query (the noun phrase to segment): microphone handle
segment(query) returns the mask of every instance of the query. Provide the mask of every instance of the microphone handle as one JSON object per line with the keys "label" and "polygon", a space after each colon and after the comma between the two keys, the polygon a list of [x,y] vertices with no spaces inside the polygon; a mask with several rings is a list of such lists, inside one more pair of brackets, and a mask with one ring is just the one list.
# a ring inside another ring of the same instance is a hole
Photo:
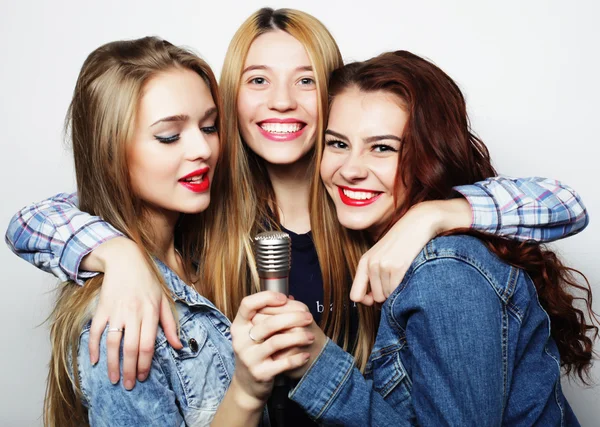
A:
{"label": "microphone handle", "polygon": [[[271,421],[276,427],[284,427],[285,423],[285,414],[287,405],[289,386],[287,379],[284,375],[277,375],[274,380],[274,386],[269,403],[269,413]],[[260,283],[260,289],[283,293],[287,296],[289,296],[289,286],[288,273],[283,277],[269,278],[259,277]]]}
{"label": "microphone handle", "polygon": [[269,278],[259,277],[260,283],[260,289],[265,290],[283,293],[287,296],[289,296],[289,281],[287,275],[283,277]]}

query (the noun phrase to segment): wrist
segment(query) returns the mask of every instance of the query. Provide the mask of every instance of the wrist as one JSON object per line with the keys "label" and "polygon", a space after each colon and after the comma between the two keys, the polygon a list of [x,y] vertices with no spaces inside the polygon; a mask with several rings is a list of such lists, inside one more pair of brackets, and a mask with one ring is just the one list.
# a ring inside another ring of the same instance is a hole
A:
{"label": "wrist", "polygon": [[91,252],[87,256],[83,258],[81,265],[82,268],[89,271],[106,272],[107,267],[117,261],[127,259],[140,253],[138,246],[134,242],[127,238],[122,236],[118,236],[107,241],[101,244]]}
{"label": "wrist", "polygon": [[460,198],[455,199],[428,201],[415,205],[417,215],[427,218],[433,235],[437,235],[441,233],[461,228],[470,228],[472,221],[472,214],[471,207],[467,200]]}
{"label": "wrist", "polygon": [[236,376],[234,374],[227,393],[231,402],[237,407],[247,413],[258,412],[262,412],[263,409],[266,403],[266,399],[261,399],[246,391]]}

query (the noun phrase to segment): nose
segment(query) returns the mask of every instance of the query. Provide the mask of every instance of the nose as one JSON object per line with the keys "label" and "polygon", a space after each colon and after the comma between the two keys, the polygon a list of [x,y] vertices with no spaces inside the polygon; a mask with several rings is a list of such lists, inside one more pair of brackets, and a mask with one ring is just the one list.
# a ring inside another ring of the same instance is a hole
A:
{"label": "nose", "polygon": [[355,183],[360,181],[366,179],[368,174],[368,169],[365,163],[363,158],[359,152],[351,152],[346,158],[339,171],[342,178],[351,183]]}
{"label": "nose", "polygon": [[268,102],[268,108],[276,111],[283,112],[296,109],[297,104],[296,99],[294,94],[293,89],[286,84],[274,84],[270,91]]}
{"label": "nose", "polygon": [[206,134],[199,129],[198,129],[190,137],[185,147],[185,155],[186,159],[191,161],[204,160],[208,160],[213,154],[213,149],[209,143],[209,138],[218,138],[217,134]]}

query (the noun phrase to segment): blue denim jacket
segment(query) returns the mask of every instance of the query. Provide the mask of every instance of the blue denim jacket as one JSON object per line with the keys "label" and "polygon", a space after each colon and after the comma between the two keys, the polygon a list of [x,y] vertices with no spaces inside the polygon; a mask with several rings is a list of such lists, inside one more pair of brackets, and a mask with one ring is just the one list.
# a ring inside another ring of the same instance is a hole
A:
{"label": "blue denim jacket", "polygon": [[158,267],[167,285],[174,294],[180,327],[180,338],[184,347],[180,350],[173,349],[168,343],[163,331],[159,328],[155,344],[155,350],[148,379],[137,383],[133,390],[127,391],[122,384],[112,385],[107,375],[106,330],[102,336],[99,363],[94,366],[90,365],[88,348],[89,334],[89,323],[80,335],[78,362],[80,382],[84,404],[87,408],[90,426],[157,426],[164,427],[189,425],[200,426],[209,425],[230,383],[234,368],[234,361],[229,328],[230,322],[212,303],[183,282],[164,264],[157,262]]}
{"label": "blue denim jacket", "polygon": [[539,303],[534,285],[526,273],[501,261],[476,238],[468,236],[449,236],[433,239],[414,261],[402,282],[383,305],[376,341],[364,375],[355,367],[351,356],[329,341],[311,367],[290,395],[313,418],[325,424],[352,426],[399,426],[418,425],[479,426],[554,426],[579,425],[561,390],[559,356],[555,342],[550,336],[550,320]]}

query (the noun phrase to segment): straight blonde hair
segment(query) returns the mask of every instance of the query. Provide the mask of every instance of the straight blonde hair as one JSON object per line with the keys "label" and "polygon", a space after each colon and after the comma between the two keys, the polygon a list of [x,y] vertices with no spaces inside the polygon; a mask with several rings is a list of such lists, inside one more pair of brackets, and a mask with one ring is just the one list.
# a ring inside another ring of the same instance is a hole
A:
{"label": "straight blonde hair", "polygon": [[[260,290],[251,242],[251,237],[262,231],[280,228],[276,199],[266,168],[265,161],[253,152],[242,139],[239,128],[237,102],[244,64],[251,45],[257,37],[270,31],[281,30],[290,34],[304,46],[311,62],[315,76],[318,103],[317,146],[321,146],[328,109],[327,82],[332,71],[343,65],[341,54],[333,37],[321,22],[309,14],[291,9],[277,9],[263,8],[251,15],[240,27],[233,37],[225,58],[220,81],[224,114],[227,119],[222,134],[228,141],[222,152],[222,162],[215,172],[215,187],[220,189],[208,210],[213,212],[204,241],[201,267],[204,286],[202,292],[229,318],[234,318],[242,298],[253,292]],[[334,310],[331,316],[325,309],[321,325],[329,336],[348,349],[350,324],[348,301],[350,276],[343,260],[331,265],[328,258],[323,256],[327,251],[328,244],[342,245],[343,242],[327,242],[321,237],[322,227],[320,213],[311,212],[311,226],[323,275],[325,308],[333,303]],[[308,175],[313,189],[318,189],[318,160],[314,155],[314,148],[310,154],[311,158]],[[375,334],[368,321],[361,321],[360,335],[369,336]],[[359,365],[363,366],[363,340],[360,336],[357,351]],[[312,177],[311,169],[317,173]]]}
{"label": "straight blonde hair", "polygon": [[[128,171],[126,148],[133,135],[137,112],[146,82],[158,75],[173,69],[187,69],[197,73],[209,87],[221,118],[221,107],[216,79],[209,66],[195,54],[154,36],[141,39],[108,43],[93,51],[86,59],[80,72],[66,119],[66,129],[72,140],[80,209],[103,218],[138,245],[167,296],[172,297],[152,259],[156,252],[150,226],[144,219],[146,210],[144,204],[132,189]],[[83,287],[69,281],[62,286],[51,319],[51,355],[44,407],[44,426],[61,427],[88,425],[87,414],[82,402],[77,361],[80,335],[84,327],[93,315],[103,276],[91,278]],[[183,216],[177,228],[175,237],[180,246],[184,267],[190,272],[198,258],[198,242],[202,240],[204,219],[202,214]]]}

